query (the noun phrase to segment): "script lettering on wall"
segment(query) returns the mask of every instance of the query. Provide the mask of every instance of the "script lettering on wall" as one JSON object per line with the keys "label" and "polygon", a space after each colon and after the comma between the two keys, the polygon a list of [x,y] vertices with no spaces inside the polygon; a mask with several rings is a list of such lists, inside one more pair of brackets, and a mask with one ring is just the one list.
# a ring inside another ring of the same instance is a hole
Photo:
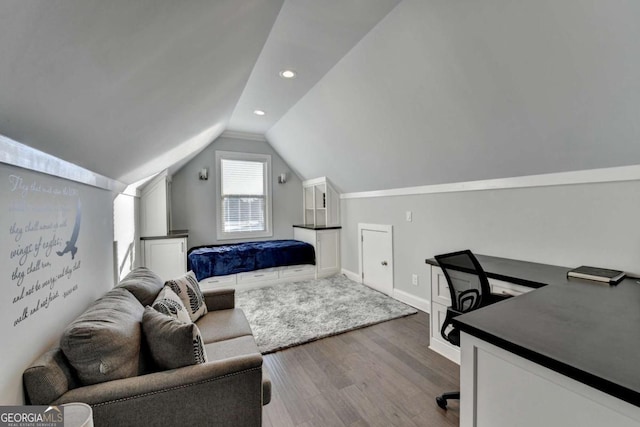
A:
{"label": "script lettering on wall", "polygon": [[15,173],[9,175],[6,183],[10,197],[6,207],[10,225],[5,231],[9,238],[5,240],[10,243],[5,249],[9,262],[10,270],[6,273],[11,284],[11,308],[13,313],[11,327],[18,327],[23,324],[35,322],[38,315],[56,305],[61,306],[67,297],[79,289],[75,278],[82,267],[82,256],[84,248],[78,245],[78,238],[82,230],[82,205],[79,188],[71,184],[52,185],[50,180]]}

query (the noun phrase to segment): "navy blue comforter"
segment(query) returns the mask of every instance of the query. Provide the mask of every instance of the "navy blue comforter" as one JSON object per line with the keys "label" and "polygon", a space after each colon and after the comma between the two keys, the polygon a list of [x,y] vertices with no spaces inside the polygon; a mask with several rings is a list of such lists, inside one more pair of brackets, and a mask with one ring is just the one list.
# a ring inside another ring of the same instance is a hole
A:
{"label": "navy blue comforter", "polygon": [[315,264],[315,254],[313,246],[307,243],[295,240],[276,240],[213,246],[206,246],[193,248],[189,251],[188,258],[189,269],[194,272],[199,281],[209,277],[232,274],[273,267],[303,264]]}

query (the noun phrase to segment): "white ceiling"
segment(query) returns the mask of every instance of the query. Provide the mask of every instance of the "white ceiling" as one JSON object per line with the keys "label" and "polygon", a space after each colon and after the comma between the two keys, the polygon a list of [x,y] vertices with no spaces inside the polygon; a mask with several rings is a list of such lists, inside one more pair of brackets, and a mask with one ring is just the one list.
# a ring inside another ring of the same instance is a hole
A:
{"label": "white ceiling", "polygon": [[[194,156],[226,129],[262,134],[305,93],[400,0],[287,0],[278,17],[284,0],[180,0],[23,0],[0,2],[0,134],[127,184],[143,179],[168,167],[176,168]],[[300,74],[293,82],[282,82],[277,73],[284,66],[294,67]],[[261,119],[251,113],[258,105],[269,113]],[[251,112],[245,115],[247,104]]]}
{"label": "white ceiling", "polygon": [[[640,2],[567,0],[480,1],[424,0],[25,0],[0,2],[0,134],[127,184],[185,163],[226,130],[245,135],[265,134],[267,140],[302,178],[328,175],[342,191],[361,191],[594,168],[640,164]],[[277,72],[289,66],[300,74],[292,82],[280,79]],[[251,114],[257,108],[267,111],[263,118]]]}
{"label": "white ceiling", "polygon": [[640,164],[640,1],[531,0],[510,2],[499,0],[465,1],[437,0],[403,0],[362,40],[341,61],[266,133],[267,140],[304,179],[327,175],[344,193]]}
{"label": "white ceiling", "polygon": [[[367,33],[401,0],[285,0],[281,10],[235,109],[227,128],[231,131],[249,132],[262,135],[274,124],[305,94]],[[291,69],[297,72],[295,79],[287,80],[281,78],[278,73],[285,69]],[[265,111],[266,115],[259,117],[252,112],[257,109]]]}

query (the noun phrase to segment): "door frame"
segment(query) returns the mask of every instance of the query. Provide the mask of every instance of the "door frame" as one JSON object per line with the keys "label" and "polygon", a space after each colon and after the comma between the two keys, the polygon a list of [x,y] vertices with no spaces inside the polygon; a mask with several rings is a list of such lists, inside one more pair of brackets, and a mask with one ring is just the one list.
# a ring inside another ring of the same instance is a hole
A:
{"label": "door frame", "polygon": [[393,236],[393,226],[391,225],[376,224],[358,223],[358,251],[359,273],[359,282],[364,284],[363,275],[363,246],[362,231],[366,230],[382,232],[386,232],[388,237],[388,243],[391,249],[391,258],[390,262],[391,276],[391,294],[392,296],[395,289],[394,270]]}

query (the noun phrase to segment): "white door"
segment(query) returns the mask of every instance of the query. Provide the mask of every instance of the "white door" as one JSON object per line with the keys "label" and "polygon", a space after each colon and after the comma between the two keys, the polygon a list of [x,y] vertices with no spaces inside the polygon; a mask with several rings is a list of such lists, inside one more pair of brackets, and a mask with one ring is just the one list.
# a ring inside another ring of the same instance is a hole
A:
{"label": "white door", "polygon": [[392,239],[392,231],[391,226],[368,225],[360,224],[361,264],[361,268],[362,280],[364,284],[384,293],[391,295],[393,291],[393,262]]}

